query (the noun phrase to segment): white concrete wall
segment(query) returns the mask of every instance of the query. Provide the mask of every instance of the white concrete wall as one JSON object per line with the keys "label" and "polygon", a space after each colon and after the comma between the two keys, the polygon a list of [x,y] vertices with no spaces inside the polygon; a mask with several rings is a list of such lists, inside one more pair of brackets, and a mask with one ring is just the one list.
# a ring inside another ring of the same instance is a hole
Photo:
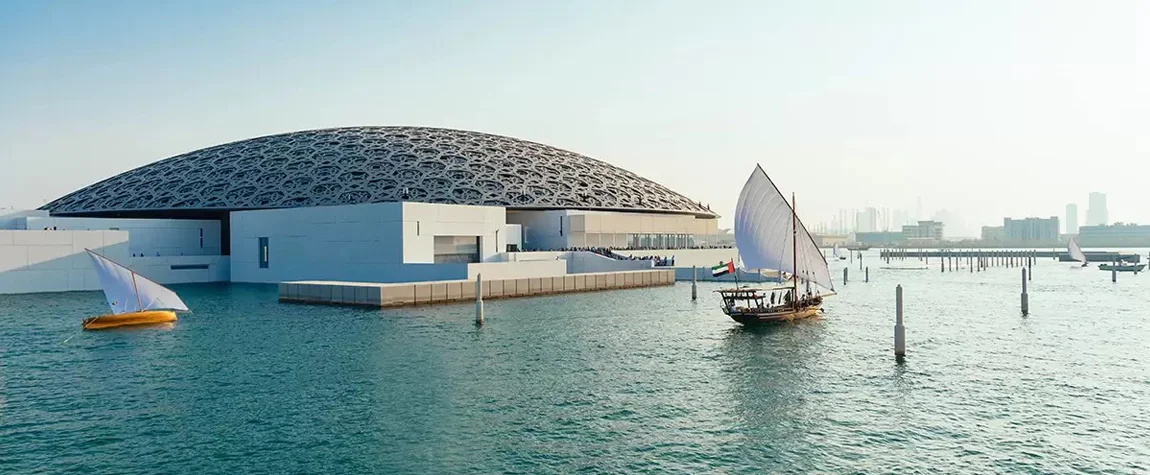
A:
{"label": "white concrete wall", "polygon": [[22,229],[35,230],[51,229],[60,230],[115,230],[128,231],[130,238],[130,255],[157,256],[204,255],[221,255],[221,222],[214,220],[143,219],[97,218],[55,217],[29,217],[24,219]]}
{"label": "white concrete wall", "polygon": [[[237,282],[279,282],[291,280],[339,280],[361,282],[396,282],[463,279],[468,278],[468,264],[434,264],[434,236],[479,236],[481,258],[497,260],[505,246],[503,228],[504,208],[416,203],[381,203],[374,204],[231,212],[231,280]],[[267,237],[269,242],[268,268],[259,268],[259,237]]]}
{"label": "white concrete wall", "polygon": [[[374,273],[384,275],[392,273],[394,267],[403,263],[401,205],[396,203],[344,206],[292,208],[234,212],[230,213],[231,259],[231,280],[235,282],[279,282],[287,280],[322,279],[365,280]],[[269,239],[269,268],[259,268],[259,240],[262,236]]]}
{"label": "white concrete wall", "polygon": [[508,246],[515,245],[521,250],[523,249],[522,235],[523,231],[522,226],[517,224],[506,224],[504,230],[505,228],[506,243]]}
{"label": "white concrete wall", "polygon": [[497,261],[515,262],[536,261],[551,261],[559,259],[564,259],[569,253],[566,251],[533,251],[529,252],[505,253],[496,257]]}
{"label": "white concrete wall", "polygon": [[[554,210],[550,211],[507,211],[506,218],[508,223],[522,225],[524,241],[520,249],[533,250],[543,250],[560,249],[569,247],[567,236],[569,227],[567,214],[567,210]],[[565,220],[560,230],[560,219]]]}
{"label": "white concrete wall", "polygon": [[117,262],[126,263],[129,258],[128,233],[123,231],[19,231],[5,230],[0,232],[0,294],[67,291],[76,290],[93,290],[101,288],[85,248],[92,249]]}
{"label": "white concrete wall", "polygon": [[500,254],[506,252],[505,211],[503,207],[453,205],[404,202],[402,206],[403,234],[403,263],[434,263],[434,236],[478,236],[480,240],[480,261],[490,261]]}
{"label": "white concrete wall", "polygon": [[573,274],[607,272],[645,270],[649,270],[654,268],[652,261],[626,260],[618,260],[609,258],[595,253],[584,251],[578,252],[571,252],[564,258],[567,262],[567,272]]}
{"label": "white concrete wall", "polygon": [[[225,282],[230,280],[230,256],[161,256],[159,257],[133,257],[122,263],[143,276],[162,284],[198,283],[209,282]],[[207,265],[206,269],[194,268],[188,268],[188,266],[202,267]]]}
{"label": "white concrete wall", "polygon": [[539,261],[509,262],[489,262],[468,264],[467,275],[467,280],[474,280],[477,274],[482,273],[485,279],[508,279],[565,276],[567,268],[567,260],[541,260]]}
{"label": "white concrete wall", "polygon": [[25,229],[24,224],[24,218],[31,217],[46,217],[50,215],[47,211],[35,210],[0,210],[0,230],[21,230]]}

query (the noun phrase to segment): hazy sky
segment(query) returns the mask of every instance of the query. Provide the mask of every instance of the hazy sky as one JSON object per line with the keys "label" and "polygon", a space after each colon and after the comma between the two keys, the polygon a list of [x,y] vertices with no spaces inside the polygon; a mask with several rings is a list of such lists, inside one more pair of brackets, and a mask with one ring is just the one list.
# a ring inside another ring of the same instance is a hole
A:
{"label": "hazy sky", "polygon": [[1071,200],[1085,213],[1087,192],[1108,192],[1111,220],[1150,222],[1145,190],[1150,179],[1150,1],[715,1],[630,0],[626,1],[183,2],[7,1],[0,5],[0,207],[32,207],[103,178],[169,156],[233,140],[302,129],[360,125],[423,125],[477,130],[543,142],[608,161],[711,205],[729,223],[738,191],[757,161],[785,192],[795,191],[805,222],[829,221],[839,208],[913,207],[921,195],[925,211],[956,208],[971,225],[1001,222],[1002,216],[1060,215]]}

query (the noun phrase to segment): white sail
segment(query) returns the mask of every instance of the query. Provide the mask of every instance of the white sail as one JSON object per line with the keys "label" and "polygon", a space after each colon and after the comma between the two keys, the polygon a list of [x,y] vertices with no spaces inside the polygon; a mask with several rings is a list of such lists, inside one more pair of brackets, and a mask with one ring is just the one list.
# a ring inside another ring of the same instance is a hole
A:
{"label": "white sail", "polygon": [[793,244],[792,219],[793,211],[786,199],[760,167],[756,167],[740,193],[734,219],[736,243],[745,266],[754,269],[773,269],[794,275],[828,289],[834,288],[826,261],[815,242],[801,222],[796,219],[798,245]]}
{"label": "white sail", "polygon": [[185,303],[172,291],[92,251],[88,250],[108,302],[113,314],[118,314],[148,310],[164,310],[189,311]]}
{"label": "white sail", "polygon": [[1068,244],[1068,249],[1070,257],[1076,261],[1086,263],[1086,257],[1079,245],[1076,238],[1071,238]]}

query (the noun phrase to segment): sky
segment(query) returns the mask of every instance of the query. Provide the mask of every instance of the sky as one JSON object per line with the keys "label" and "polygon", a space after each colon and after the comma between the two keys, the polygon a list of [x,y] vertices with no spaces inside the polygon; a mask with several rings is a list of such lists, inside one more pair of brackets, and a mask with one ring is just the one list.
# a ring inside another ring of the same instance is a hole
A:
{"label": "sky", "polygon": [[712,206],[728,226],[742,184],[759,163],[785,193],[796,193],[798,214],[808,223],[831,220],[842,209],[871,207],[914,209],[921,198],[925,214],[943,208],[959,213],[973,235],[980,225],[1001,223],[1003,216],[1063,216],[1066,203],[1075,202],[1084,215],[1089,191],[1107,192],[1111,220],[1150,223],[1150,206],[1141,206],[1150,165],[1150,3],[1137,0],[1079,1],[715,1],[646,0],[610,1],[404,1],[382,2],[228,1],[166,2],[9,0],[0,5],[0,207],[32,208],[96,181],[163,158],[230,141],[295,130],[356,125],[420,125],[483,131],[545,143],[610,162]]}

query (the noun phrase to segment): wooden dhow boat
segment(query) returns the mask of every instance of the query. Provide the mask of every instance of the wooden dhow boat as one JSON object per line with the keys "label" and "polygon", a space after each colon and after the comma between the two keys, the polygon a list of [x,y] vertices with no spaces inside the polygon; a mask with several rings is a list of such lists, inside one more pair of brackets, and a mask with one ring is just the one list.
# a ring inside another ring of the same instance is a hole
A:
{"label": "wooden dhow boat", "polygon": [[133,325],[148,325],[169,323],[177,320],[176,312],[185,312],[189,310],[185,303],[171,290],[142,276],[128,268],[90,250],[86,249],[91,258],[106,298],[111,310],[110,314],[84,319],[82,323],[83,330],[96,330]]}
{"label": "wooden dhow boat", "polygon": [[737,287],[718,290],[722,300],[722,311],[736,321],[745,325],[770,322],[795,320],[817,315],[821,307],[823,298],[834,293],[833,283],[825,258],[809,232],[797,217],[793,196],[790,204],[759,165],[757,166],[741,191],[735,214],[735,241],[744,268],[760,270],[769,269],[789,274],[790,285],[769,288]]}

